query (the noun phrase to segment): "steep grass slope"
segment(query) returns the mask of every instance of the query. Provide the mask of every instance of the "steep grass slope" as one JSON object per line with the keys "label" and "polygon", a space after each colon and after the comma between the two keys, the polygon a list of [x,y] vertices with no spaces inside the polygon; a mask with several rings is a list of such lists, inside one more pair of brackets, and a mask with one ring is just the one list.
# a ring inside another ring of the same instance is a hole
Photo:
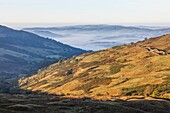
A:
{"label": "steep grass slope", "polygon": [[138,97],[142,98],[150,96],[153,97],[170,99],[170,56],[169,52],[170,48],[170,35],[164,35],[164,36],[148,39],[144,41],[132,44],[114,47],[109,49],[96,52],[83,54],[79,56],[70,58],[70,59],[60,61],[42,70],[39,70],[38,74],[32,76],[27,78],[23,78],[19,80],[19,84],[22,89],[45,92],[52,94],[62,95],[68,97],[75,97],[79,98],[84,97],[89,97],[94,99],[98,99],[107,100],[118,98],[127,100],[125,99],[132,98],[128,96]]}

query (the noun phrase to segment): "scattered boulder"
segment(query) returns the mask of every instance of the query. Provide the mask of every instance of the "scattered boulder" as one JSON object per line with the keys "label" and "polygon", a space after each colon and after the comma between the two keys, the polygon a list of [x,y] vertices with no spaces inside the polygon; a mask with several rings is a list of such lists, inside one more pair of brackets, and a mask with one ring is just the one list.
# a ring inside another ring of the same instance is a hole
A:
{"label": "scattered boulder", "polygon": [[72,74],[73,74],[73,69],[70,69],[64,73],[66,74],[64,75],[68,76]]}

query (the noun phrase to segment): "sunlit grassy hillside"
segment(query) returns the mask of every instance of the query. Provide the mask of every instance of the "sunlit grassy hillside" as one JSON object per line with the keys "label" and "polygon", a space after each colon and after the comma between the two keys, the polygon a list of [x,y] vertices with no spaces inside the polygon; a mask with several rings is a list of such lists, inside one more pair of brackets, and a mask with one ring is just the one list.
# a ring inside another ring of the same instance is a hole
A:
{"label": "sunlit grassy hillside", "polygon": [[42,70],[39,70],[38,74],[32,76],[27,78],[23,78],[19,80],[19,84],[22,89],[37,91],[46,92],[50,94],[55,94],[64,96],[69,97],[78,97],[76,98],[85,97],[89,97],[94,99],[98,99],[107,100],[117,98],[127,98],[130,96],[143,96],[148,97],[148,96],[160,98],[166,98],[170,99],[170,53],[169,55],[170,47],[170,35],[164,35],[164,36],[148,39],[144,40],[144,41],[127,45],[119,46],[104,50],[91,53],[87,53],[70,59],[60,61]]}

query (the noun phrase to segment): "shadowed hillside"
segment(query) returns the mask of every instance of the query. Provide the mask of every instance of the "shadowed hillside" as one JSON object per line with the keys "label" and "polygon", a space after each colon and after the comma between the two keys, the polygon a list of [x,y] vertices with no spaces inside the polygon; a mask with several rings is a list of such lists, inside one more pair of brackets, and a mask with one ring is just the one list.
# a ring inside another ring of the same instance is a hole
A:
{"label": "shadowed hillside", "polygon": [[138,99],[120,100],[119,99],[112,101],[105,101],[93,100],[86,98],[79,99],[69,98],[61,98],[54,95],[26,94],[28,95],[20,94],[11,95],[9,94],[0,94],[0,113],[169,113],[170,109],[170,102],[165,100],[159,99],[148,98],[144,99]]}
{"label": "shadowed hillside", "polygon": [[6,91],[8,88],[4,86],[8,86],[7,85],[12,83],[14,78],[15,79],[19,77],[25,76],[34,72],[41,68],[49,65],[53,63],[62,58],[67,58],[84,53],[86,51],[69,46],[53,40],[41,37],[37,35],[27,32],[14,30],[10,28],[4,26],[0,26],[0,92],[2,91]]}

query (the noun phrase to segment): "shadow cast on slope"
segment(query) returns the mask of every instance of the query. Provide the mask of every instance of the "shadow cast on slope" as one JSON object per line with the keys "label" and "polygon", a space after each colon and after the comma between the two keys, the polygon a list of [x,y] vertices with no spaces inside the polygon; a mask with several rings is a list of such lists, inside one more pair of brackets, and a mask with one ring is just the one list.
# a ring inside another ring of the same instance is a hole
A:
{"label": "shadow cast on slope", "polygon": [[0,113],[169,113],[170,109],[170,101],[168,100],[156,99],[152,100],[138,99],[122,100],[118,99],[105,101],[97,100],[93,100],[89,98],[78,98],[80,99],[74,98],[64,98],[61,96],[54,95],[50,95],[46,93],[41,93],[41,91],[34,92],[28,91],[20,90],[20,93],[16,94],[5,94],[1,93],[0,96]]}

